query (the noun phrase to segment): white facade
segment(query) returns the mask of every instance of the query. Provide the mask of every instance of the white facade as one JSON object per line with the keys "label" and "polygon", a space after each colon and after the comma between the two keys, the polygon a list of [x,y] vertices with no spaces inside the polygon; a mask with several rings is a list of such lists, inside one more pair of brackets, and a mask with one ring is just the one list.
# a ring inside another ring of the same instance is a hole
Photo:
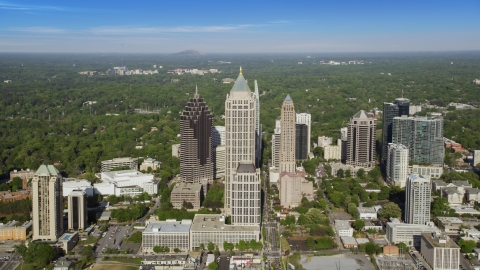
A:
{"label": "white facade", "polygon": [[64,178],[65,182],[62,183],[62,186],[63,194],[69,194],[74,190],[80,190],[84,191],[87,195],[88,196],[93,196],[94,192],[94,189],[90,181],[85,180],[81,179],[72,179]]}
{"label": "white facade", "polygon": [[140,171],[147,171],[149,167],[150,168],[154,171],[160,168],[160,166],[161,162],[157,161],[156,159],[148,158],[143,161],[143,162],[140,166]]}
{"label": "white facade", "polygon": [[274,134],[272,134],[272,167],[279,168],[280,158],[280,139],[281,131],[280,118],[276,118],[276,125],[274,130]]}
{"label": "white facade", "polygon": [[343,236],[352,237],[353,235],[353,231],[354,231],[350,224],[348,220],[335,220],[335,227],[337,231],[338,235],[338,236],[342,237]]}
{"label": "white facade", "polygon": [[319,147],[323,147],[331,145],[333,140],[331,137],[322,136],[318,136],[318,145]]}
{"label": "white facade", "polygon": [[232,208],[232,224],[245,225],[256,225],[261,223],[261,198],[260,175],[260,170],[255,168],[254,164],[239,164],[236,172],[233,176],[231,183],[232,190],[231,192],[232,196],[231,200]]}
{"label": "white facade", "polygon": [[420,246],[421,233],[432,232],[436,232],[441,233],[440,229],[435,226],[432,221],[425,225],[419,224],[412,224],[402,223],[397,219],[392,219],[392,222],[388,222],[386,226],[386,237],[389,242],[394,245],[402,242],[410,246]]}
{"label": "white facade", "polygon": [[337,139],[337,145],[330,145],[324,146],[324,159],[327,160],[331,160],[329,159],[336,160],[341,160],[342,147],[342,143],[340,139]]}
{"label": "white facade", "polygon": [[443,173],[443,167],[439,166],[427,166],[415,165],[411,165],[413,166],[409,166],[408,170],[409,170],[408,174],[415,174],[422,175],[431,179],[436,178],[440,178]]}
{"label": "white facade", "polygon": [[270,167],[269,172],[269,180],[270,185],[274,184],[278,184],[277,183],[279,179],[280,175],[279,169],[274,167]]}
{"label": "white facade", "polygon": [[226,141],[226,131],[225,126],[214,126],[212,129],[212,147],[214,148],[217,146],[221,145],[225,145]]}
{"label": "white facade", "polygon": [[116,195],[116,185],[115,183],[105,182],[103,183],[94,183],[94,185],[93,185],[95,193],[98,194],[105,196],[112,195]]}
{"label": "white facade", "polygon": [[296,123],[299,124],[304,124],[308,126],[308,137],[307,135],[308,140],[307,149],[307,153],[310,153],[311,151],[311,115],[308,111],[304,113],[296,113]]}
{"label": "white facade", "polygon": [[224,145],[219,145],[214,148],[214,158],[215,174],[215,178],[220,178],[224,176],[225,176],[226,162],[226,146]]}
{"label": "white facade", "polygon": [[373,207],[357,207],[357,208],[359,214],[359,218],[362,219],[377,219],[377,212],[375,208]]}
{"label": "white facade", "polygon": [[[140,187],[141,189],[152,193],[149,193],[150,195],[158,193],[158,185],[156,191],[153,183],[154,181],[154,174],[144,174],[135,170],[122,170],[124,171],[102,172],[101,175],[101,180],[105,183],[113,183],[116,188],[136,187]],[[124,190],[115,191],[115,195],[129,193]],[[138,190],[134,191],[132,190],[131,194],[137,194]],[[94,187],[98,188],[94,183]]]}
{"label": "white facade", "polygon": [[431,180],[422,176],[412,174],[408,176],[406,191],[406,197],[405,220],[406,222],[412,224],[425,224],[430,221],[430,214],[431,192],[432,185]]}
{"label": "white facade", "polygon": [[180,144],[173,144],[172,147],[172,156],[179,158],[181,153],[180,152]]}
{"label": "white facade", "polygon": [[153,247],[158,246],[166,247],[170,248],[170,252],[174,252],[174,249],[177,248],[185,252],[190,250],[190,230],[192,222],[191,220],[182,220],[181,222],[177,221],[159,221],[149,222],[142,233],[142,251],[146,253],[153,253]]}
{"label": "white facade", "polygon": [[386,170],[387,174],[387,182],[391,185],[395,185],[404,188],[406,184],[406,182],[408,175],[408,148],[401,144],[397,144],[389,143],[388,146]]}
{"label": "white facade", "polygon": [[158,193],[158,189],[160,182],[159,180],[155,180],[151,182],[147,182],[143,184],[143,191],[150,195],[156,194]]}
{"label": "white facade", "polygon": [[480,164],[480,150],[474,150],[473,161],[473,165],[475,166],[479,164]]}
{"label": "white facade", "polygon": [[120,158],[115,158],[111,160],[102,161],[101,164],[101,172],[107,172],[114,168],[125,167],[129,166],[128,167],[132,170],[137,170],[138,168],[138,159],[136,158],[127,157],[124,157]]}

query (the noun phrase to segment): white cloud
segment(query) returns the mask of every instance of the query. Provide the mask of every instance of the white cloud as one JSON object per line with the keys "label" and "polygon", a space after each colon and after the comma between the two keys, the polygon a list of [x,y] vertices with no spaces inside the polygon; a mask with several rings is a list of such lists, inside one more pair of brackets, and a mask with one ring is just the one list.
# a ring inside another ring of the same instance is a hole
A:
{"label": "white cloud", "polygon": [[27,5],[23,5],[15,4],[4,2],[0,2],[0,9],[15,10],[23,11],[30,10],[48,10],[59,11],[64,10],[64,8],[53,6],[47,6]]}
{"label": "white cloud", "polygon": [[31,33],[40,34],[61,34],[69,32],[65,29],[50,27],[44,27],[38,26],[36,27],[14,28],[9,28],[10,31],[17,32]]}
{"label": "white cloud", "polygon": [[86,31],[96,35],[147,35],[165,33],[204,33],[227,32],[250,28],[254,26],[249,24],[244,24],[240,25],[230,25],[196,26],[184,26],[162,27],[99,27],[91,28]]}

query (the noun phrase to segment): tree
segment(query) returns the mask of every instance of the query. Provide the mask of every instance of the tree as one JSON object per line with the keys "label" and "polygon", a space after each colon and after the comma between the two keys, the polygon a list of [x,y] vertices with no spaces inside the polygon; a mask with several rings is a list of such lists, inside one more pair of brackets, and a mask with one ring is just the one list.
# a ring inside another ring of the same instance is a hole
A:
{"label": "tree", "polygon": [[356,229],[358,231],[362,229],[363,229],[364,225],[365,227],[365,222],[363,220],[359,219],[358,219],[354,221],[352,225],[354,229]]}
{"label": "tree", "polygon": [[337,177],[344,178],[344,170],[343,169],[339,169],[337,172]]}
{"label": "tree", "polygon": [[179,253],[181,250],[177,248],[174,248],[174,252],[177,253]]}
{"label": "tree", "polygon": [[468,240],[460,239],[460,242],[459,240],[458,244],[461,249],[461,252],[464,253],[472,253],[474,248],[476,247],[476,242],[472,240]]}
{"label": "tree", "polygon": [[379,212],[379,217],[383,219],[396,218],[400,218],[401,216],[401,210],[399,206],[396,203],[390,202],[382,206]]}
{"label": "tree", "polygon": [[209,242],[207,246],[207,248],[209,251],[213,251],[215,249],[215,245],[211,242]]}
{"label": "tree", "polygon": [[404,253],[407,252],[409,252],[410,249],[409,248],[405,243],[401,242],[400,242],[397,244],[396,245],[399,249],[400,250]]}
{"label": "tree", "polygon": [[282,233],[283,237],[287,237],[287,238],[292,236],[291,232],[287,230],[286,230]]}
{"label": "tree", "polygon": [[205,245],[202,243],[201,243],[199,248],[202,250],[205,250]]}
{"label": "tree", "polygon": [[37,265],[36,269],[40,269],[49,264],[50,264],[56,254],[54,249],[50,245],[36,242],[30,242],[27,249],[23,243],[15,248],[18,253],[22,255],[23,259],[28,263],[33,263]]}
{"label": "tree", "polygon": [[365,170],[362,168],[358,170],[357,173],[357,177],[361,179],[364,179],[365,175]]}
{"label": "tree", "polygon": [[216,262],[212,262],[208,265],[208,269],[214,270],[218,269],[219,266],[218,265]]}
{"label": "tree", "polygon": [[223,246],[224,250],[228,250],[232,252],[233,251],[235,246],[233,245],[235,244],[231,243],[225,241],[223,244]]}
{"label": "tree", "polygon": [[450,207],[447,199],[442,197],[436,197],[432,203],[431,212],[436,216],[442,215],[444,213],[449,211],[450,209]]}
{"label": "tree", "polygon": [[348,205],[347,212],[352,215],[352,216],[354,219],[358,219],[359,217],[359,213],[357,207],[354,203],[349,203]]}
{"label": "tree", "polygon": [[18,189],[26,188],[22,186],[23,184],[23,180],[19,177],[15,177],[9,182],[11,183],[9,183],[12,188],[12,192],[13,191],[13,187],[16,187]]}
{"label": "tree", "polygon": [[314,241],[313,237],[309,236],[306,240],[306,245],[310,247],[313,247],[315,244],[315,239]]}

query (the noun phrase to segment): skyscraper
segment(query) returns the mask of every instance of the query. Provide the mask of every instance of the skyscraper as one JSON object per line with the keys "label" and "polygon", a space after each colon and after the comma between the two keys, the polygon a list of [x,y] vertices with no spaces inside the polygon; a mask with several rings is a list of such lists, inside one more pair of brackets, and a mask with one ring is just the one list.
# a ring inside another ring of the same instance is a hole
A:
{"label": "skyscraper", "polygon": [[281,132],[280,117],[277,117],[276,121],[276,125],[272,137],[272,167],[277,168],[279,168],[280,156],[280,138]]}
{"label": "skyscraper", "polygon": [[402,188],[405,187],[406,182],[408,174],[408,149],[405,145],[399,144],[389,143],[387,157],[386,161],[386,165],[387,183],[398,186]]}
{"label": "skyscraper", "polygon": [[305,124],[296,124],[296,129],[295,150],[295,158],[298,160],[306,160],[308,156],[308,146],[307,148],[308,142],[308,126]]}
{"label": "skyscraper", "polygon": [[389,103],[385,102],[383,109],[383,125],[382,138],[383,136],[382,143],[382,162],[385,163],[387,155],[388,149],[388,144],[392,142],[392,128],[393,118],[404,115],[409,115],[410,100],[405,98],[397,98],[393,103]]}
{"label": "skyscraper", "polygon": [[280,146],[280,173],[285,172],[296,173],[295,154],[295,147],[296,125],[296,115],[293,102],[290,96],[288,94],[282,105],[281,114],[281,132],[280,139],[281,137]]}
{"label": "skyscraper", "polygon": [[406,194],[406,198],[405,219],[406,223],[415,224],[425,224],[430,221],[431,180],[419,175],[411,174],[407,178]]}
{"label": "skyscraper", "polygon": [[408,117],[406,115],[399,117],[394,117],[393,121],[392,138],[392,142],[396,144],[403,144],[409,149],[409,160],[418,163],[439,165],[443,166],[444,158],[443,125],[443,117],[428,117],[422,116]]}
{"label": "skyscraper", "polygon": [[346,162],[347,165],[357,166],[365,168],[373,168],[375,165],[375,150],[376,128],[375,120],[362,110],[353,116],[348,125],[347,159]]}
{"label": "skyscraper", "polygon": [[305,124],[307,127],[307,137],[306,142],[307,150],[306,148],[307,154],[311,152],[311,115],[308,110],[304,113],[296,113],[296,124]]}
{"label": "skyscraper", "polygon": [[260,122],[260,107],[259,94],[257,80],[254,81],[255,90],[253,94],[253,95],[255,102],[255,113],[256,117],[255,121],[256,143],[256,167],[260,167],[260,165],[262,158],[262,126]]}
{"label": "skyscraper", "polygon": [[180,130],[181,134],[180,153],[180,172],[182,181],[192,183],[201,183],[204,187],[206,193],[208,182],[213,181],[214,175],[212,157],[212,115],[203,98],[199,96],[197,88],[194,95],[187,104],[180,118]]}
{"label": "skyscraper", "polygon": [[257,225],[260,224],[261,197],[259,169],[255,168],[256,146],[256,101],[243,76],[240,67],[240,73],[231,91],[227,96],[225,104],[226,153],[225,211],[227,215],[231,216],[232,224]]}
{"label": "skyscraper", "polygon": [[74,231],[83,230],[87,228],[87,196],[85,191],[81,190],[73,190],[68,196],[68,229]]}
{"label": "skyscraper", "polygon": [[32,195],[33,229],[33,240],[52,241],[56,241],[63,232],[63,206],[62,183],[62,177],[59,171],[52,165],[41,165],[34,175],[32,182],[33,196]]}

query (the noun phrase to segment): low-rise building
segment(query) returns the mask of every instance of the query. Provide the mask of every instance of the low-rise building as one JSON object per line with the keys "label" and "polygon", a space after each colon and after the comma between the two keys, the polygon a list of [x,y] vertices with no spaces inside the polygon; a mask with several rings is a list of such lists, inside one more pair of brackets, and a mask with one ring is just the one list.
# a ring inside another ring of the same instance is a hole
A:
{"label": "low-rise building", "polygon": [[63,181],[62,186],[63,194],[66,195],[70,194],[73,190],[80,190],[84,191],[87,195],[88,196],[93,196],[94,194],[94,189],[90,181],[84,180],[85,179],[68,178],[64,178],[64,183]]}
{"label": "low-rise building", "polygon": [[460,257],[460,249],[458,245],[451,239],[447,235],[443,235],[439,233],[421,233],[421,254],[424,259],[428,263],[432,270],[448,270],[459,269],[459,265],[461,264]]}
{"label": "low-rise building", "polygon": [[62,257],[58,259],[54,266],[53,270],[66,270],[75,269],[75,265],[74,261],[70,261],[65,258],[66,257]]}
{"label": "low-rise building", "polygon": [[3,202],[9,202],[21,200],[26,199],[32,197],[32,195],[30,191],[28,190],[18,190],[14,192],[8,191],[0,191],[0,201]]}
{"label": "low-rise building", "polygon": [[[350,165],[346,165],[342,163],[330,163],[331,171],[331,173],[333,177],[337,177],[338,172],[339,170],[343,170],[345,176],[346,171],[350,170],[351,177],[356,178],[357,176],[357,171],[362,168],[359,167],[355,167]],[[363,168],[366,171],[368,171],[368,169]]]}
{"label": "low-rise building", "polygon": [[476,188],[466,188],[466,201],[471,204],[475,204],[475,203],[480,201],[480,189]]}
{"label": "low-rise building", "polygon": [[146,226],[142,234],[142,251],[145,253],[153,253],[153,248],[156,246],[166,247],[170,248],[170,252],[174,252],[175,248],[176,248],[182,251],[189,251],[190,249],[189,238],[190,240],[190,229],[192,224],[192,220],[184,220],[180,221],[172,220],[165,221],[150,221]]}
{"label": "low-rise building", "polygon": [[421,224],[409,224],[400,222],[397,218],[392,218],[391,221],[387,223],[386,228],[386,237],[390,244],[397,244],[402,242],[410,246],[412,245],[416,247],[420,247],[421,237],[421,233],[432,232],[436,232],[441,233],[440,229],[435,226],[433,222],[429,222],[425,225]]}
{"label": "low-rise building", "polygon": [[318,147],[322,147],[323,148],[332,144],[333,140],[332,137],[320,136],[318,136]]}
{"label": "low-rise building", "polygon": [[28,221],[22,224],[18,224],[18,222],[16,221],[10,221],[10,222],[6,224],[0,223],[0,241],[11,240],[19,241],[23,241],[27,240],[27,237],[32,228],[32,221]]}
{"label": "low-rise building", "polygon": [[362,219],[377,219],[377,211],[372,207],[357,207],[358,212],[359,214],[359,218]]}
{"label": "low-rise building", "polygon": [[409,174],[415,174],[422,175],[431,179],[436,179],[440,178],[443,173],[443,168],[442,166],[438,166],[430,165],[432,166],[418,165],[413,165],[408,167]]}
{"label": "low-rise building", "polygon": [[184,202],[192,204],[194,210],[198,210],[201,206],[203,199],[203,188],[202,184],[198,183],[182,183],[184,182],[176,184],[171,193],[170,200],[174,208],[179,209],[184,208]]}
{"label": "low-rise building", "polygon": [[138,168],[138,158],[124,157],[120,158],[115,158],[111,160],[102,161],[101,164],[101,172],[107,172],[115,168],[129,167],[132,170],[137,170]]}
{"label": "low-rise building", "polygon": [[159,254],[157,255],[148,255],[143,257],[142,261],[142,265],[152,265],[161,266],[166,269],[173,270],[179,270],[190,269],[184,267],[189,263],[188,259],[188,255],[181,255],[163,254]]}
{"label": "low-rise building", "polygon": [[340,237],[343,244],[344,248],[350,248],[357,247],[358,245],[358,244],[354,237],[348,236],[342,236]]}
{"label": "low-rise building", "polygon": [[257,225],[231,225],[225,224],[225,217],[220,214],[196,214],[191,229],[190,238],[191,248],[194,249],[200,247],[201,243],[205,245],[211,242],[221,250],[224,250],[223,243],[226,242],[236,244],[241,240],[243,240],[247,242],[252,240],[259,241],[260,233],[260,227]]}
{"label": "low-rise building", "polygon": [[459,205],[463,203],[463,193],[459,191],[456,187],[449,187],[441,189],[441,196],[447,199],[448,203],[451,204],[459,204]]}
{"label": "low-rise building", "polygon": [[335,220],[335,228],[337,232],[337,233],[340,237],[344,236],[351,237],[353,236],[353,231],[354,231],[350,224],[348,220]]}
{"label": "low-rise building", "polygon": [[441,226],[446,233],[454,232],[458,232],[460,231],[460,227],[463,225],[463,221],[457,217],[437,217],[438,220],[441,224]]}
{"label": "low-rise building", "polygon": [[24,170],[23,169],[19,171],[18,170],[14,170],[10,172],[10,181],[14,179],[12,178],[18,177],[22,179],[22,187],[23,189],[27,189],[28,183],[29,180],[33,178],[35,171],[27,168],[28,169]]}
{"label": "low-rise building", "polygon": [[160,168],[161,162],[156,160],[157,159],[150,158],[146,158],[140,166],[140,171],[148,171],[148,170],[150,167],[152,171],[154,171]]}
{"label": "low-rise building", "polygon": [[71,250],[75,247],[79,240],[78,233],[76,232],[74,233],[65,233],[59,238],[57,243],[54,245],[58,248],[62,250],[64,254],[69,253],[67,252]]}

